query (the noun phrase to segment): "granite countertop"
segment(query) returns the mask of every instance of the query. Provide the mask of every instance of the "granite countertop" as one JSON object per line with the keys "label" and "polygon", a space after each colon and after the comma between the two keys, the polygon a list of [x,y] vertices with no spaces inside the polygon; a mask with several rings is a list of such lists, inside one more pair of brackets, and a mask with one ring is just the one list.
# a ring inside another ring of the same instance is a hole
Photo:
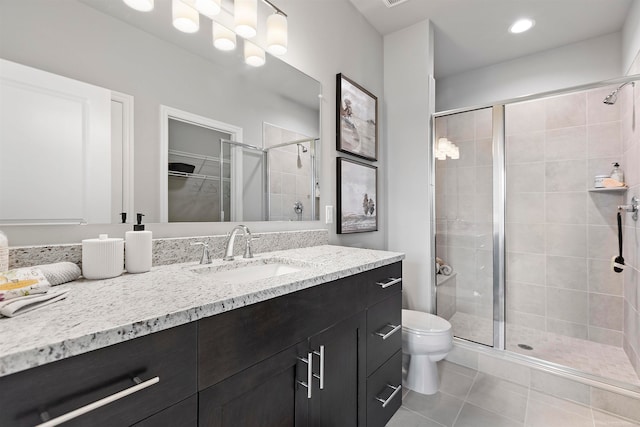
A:
{"label": "granite countertop", "polygon": [[[237,256],[235,261],[214,260],[213,264],[202,266],[195,262],[156,267],[149,272],[140,274],[125,274],[119,277],[105,280],[80,280],[62,285],[70,289],[67,299],[13,318],[0,318],[0,377],[186,323],[379,267],[402,260],[405,256],[400,253],[325,245],[258,254],[249,261]],[[216,280],[199,270],[227,270],[241,264],[264,264],[267,259],[300,268],[297,272],[250,282],[235,284],[222,280]]]}

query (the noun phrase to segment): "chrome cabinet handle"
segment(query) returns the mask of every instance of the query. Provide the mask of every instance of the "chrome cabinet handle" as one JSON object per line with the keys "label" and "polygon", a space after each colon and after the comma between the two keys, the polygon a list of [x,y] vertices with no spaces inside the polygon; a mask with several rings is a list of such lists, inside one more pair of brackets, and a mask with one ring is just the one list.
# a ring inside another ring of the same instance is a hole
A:
{"label": "chrome cabinet handle", "polygon": [[388,324],[384,327],[390,327],[393,329],[386,334],[382,332],[380,330],[376,332],[375,331],[375,335],[379,336],[384,340],[385,340],[401,329],[402,325],[398,325]]}
{"label": "chrome cabinet handle", "polygon": [[380,286],[384,289],[394,285],[402,281],[402,278],[389,278],[389,281],[382,283],[384,282],[376,282],[376,284]]}
{"label": "chrome cabinet handle", "polygon": [[314,354],[319,356],[320,358],[320,373],[319,375],[315,374],[312,375],[316,378],[319,379],[319,387],[321,390],[324,389],[324,371],[325,373],[324,366],[324,345],[320,345],[319,352],[314,350]]}
{"label": "chrome cabinet handle", "polygon": [[401,390],[401,385],[395,386],[388,384],[387,383],[386,387],[388,387],[394,390],[393,392],[386,400],[376,396],[376,400],[377,400],[382,403],[382,407],[385,408],[390,402]]}
{"label": "chrome cabinet handle", "polygon": [[149,380],[142,382],[138,377],[134,377],[133,380],[136,384],[136,385],[91,403],[50,420],[46,420],[50,417],[46,411],[40,414],[41,418],[43,422],[35,427],[49,427],[56,426],[111,403],[149,387],[159,382],[159,378],[157,376]]}
{"label": "chrome cabinet handle", "polygon": [[313,376],[312,363],[312,354],[314,353],[309,352],[307,358],[298,357],[298,360],[302,361],[302,362],[307,364],[307,380],[306,382],[298,380],[297,383],[306,388],[307,388],[307,398],[311,400],[312,394],[312,380]]}

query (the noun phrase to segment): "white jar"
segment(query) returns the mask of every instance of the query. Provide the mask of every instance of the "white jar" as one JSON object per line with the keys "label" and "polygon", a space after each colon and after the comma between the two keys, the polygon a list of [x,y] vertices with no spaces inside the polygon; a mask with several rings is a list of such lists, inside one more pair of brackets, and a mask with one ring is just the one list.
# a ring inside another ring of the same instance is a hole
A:
{"label": "white jar", "polygon": [[98,239],[88,239],[82,240],[82,274],[87,279],[105,279],[119,276],[123,273],[124,267],[124,240],[121,238],[108,238],[108,234],[101,234]]}
{"label": "white jar", "polygon": [[604,188],[604,180],[610,177],[607,175],[596,175],[594,178],[594,188]]}

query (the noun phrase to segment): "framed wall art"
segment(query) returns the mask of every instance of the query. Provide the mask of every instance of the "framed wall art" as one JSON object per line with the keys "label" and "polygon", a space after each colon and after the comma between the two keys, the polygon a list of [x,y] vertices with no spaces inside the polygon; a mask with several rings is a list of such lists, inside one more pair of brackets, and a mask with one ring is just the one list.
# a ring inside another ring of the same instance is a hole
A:
{"label": "framed wall art", "polygon": [[341,74],[337,74],[337,112],[336,125],[337,129],[336,150],[369,160],[376,161],[378,156],[378,104],[377,97],[353,81]]}
{"label": "framed wall art", "polygon": [[340,157],[337,160],[337,209],[339,216],[337,223],[337,234],[378,231],[377,212],[379,208],[377,196],[377,167]]}

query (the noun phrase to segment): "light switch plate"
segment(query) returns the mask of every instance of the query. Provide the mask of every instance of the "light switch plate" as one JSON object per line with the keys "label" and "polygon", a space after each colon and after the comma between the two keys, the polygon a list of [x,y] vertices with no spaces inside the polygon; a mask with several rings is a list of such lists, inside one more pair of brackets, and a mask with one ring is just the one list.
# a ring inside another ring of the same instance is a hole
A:
{"label": "light switch plate", "polygon": [[325,222],[326,224],[330,224],[334,222],[333,213],[333,206],[328,205],[326,206],[325,207]]}

